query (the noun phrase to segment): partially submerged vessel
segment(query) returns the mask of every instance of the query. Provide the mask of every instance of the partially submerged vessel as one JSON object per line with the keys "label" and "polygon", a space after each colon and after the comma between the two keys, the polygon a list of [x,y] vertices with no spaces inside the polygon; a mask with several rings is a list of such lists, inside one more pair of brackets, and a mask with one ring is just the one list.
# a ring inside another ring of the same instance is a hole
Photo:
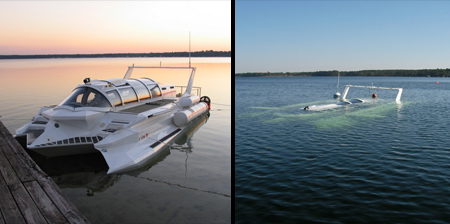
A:
{"label": "partially submerged vessel", "polygon": [[352,99],[350,100],[340,101],[335,103],[327,104],[323,104],[306,106],[302,109],[307,110],[318,111],[322,110],[326,110],[340,107],[345,106],[352,104],[361,103],[365,101],[361,99]]}
{"label": "partially submerged vessel", "polygon": [[[16,138],[24,140],[28,149],[44,156],[50,157],[100,152],[105,159],[109,167],[108,173],[116,173],[130,170],[141,166],[158,154],[164,146],[182,132],[192,121],[201,116],[209,115],[210,99],[205,96],[201,97],[200,87],[193,87],[195,67],[143,67],[134,65],[129,67],[123,79],[95,80],[85,79],[83,84],[78,85],[72,93],[58,105],[42,107],[32,120],[16,131]],[[149,78],[132,79],[131,75],[135,69],[187,69],[191,71],[189,80],[184,92],[177,94],[177,87],[173,85],[163,85]],[[197,89],[197,96],[192,92]]]}
{"label": "partially submerged vessel", "polygon": [[[396,94],[395,102],[399,103],[400,101],[403,90],[402,88],[395,88],[383,87],[369,86],[347,85],[346,85],[342,95],[338,100],[338,101],[334,103],[326,104],[314,105],[306,106],[302,109],[307,110],[311,110],[316,111],[332,109],[350,105],[360,103],[366,102],[368,100],[360,99],[346,99],[347,96],[350,89],[351,88],[358,88],[373,89],[378,90],[376,89],[385,90],[394,90],[398,91],[397,96]],[[376,98],[377,94],[373,93],[375,94],[372,94],[372,98]]]}

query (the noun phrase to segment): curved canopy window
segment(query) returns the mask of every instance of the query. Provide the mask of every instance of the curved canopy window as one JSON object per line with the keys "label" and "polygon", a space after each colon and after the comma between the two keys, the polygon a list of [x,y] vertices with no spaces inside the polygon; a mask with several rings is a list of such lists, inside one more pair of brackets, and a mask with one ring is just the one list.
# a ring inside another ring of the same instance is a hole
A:
{"label": "curved canopy window", "polygon": [[153,98],[154,97],[159,97],[163,94],[161,94],[161,90],[158,85],[154,84],[149,84],[147,85],[151,92]]}
{"label": "curved canopy window", "polygon": [[143,100],[150,99],[150,94],[148,90],[145,86],[144,84],[139,81],[135,80],[128,80],[128,82],[135,90],[138,94],[141,101]]}
{"label": "curved canopy window", "polygon": [[70,106],[75,108],[78,107],[111,107],[111,105],[106,97],[95,89],[86,87],[82,87],[74,90],[60,105]]}
{"label": "curved canopy window", "polygon": [[124,88],[120,88],[119,90],[124,102],[124,104],[130,104],[128,103],[138,102],[136,94],[132,88],[130,87],[126,87]]}
{"label": "curved canopy window", "polygon": [[150,79],[146,78],[147,79],[138,79],[145,84],[150,91],[151,93],[151,98],[158,97],[159,97],[163,94],[161,94],[161,90],[155,81],[154,81]]}
{"label": "curved canopy window", "polygon": [[116,107],[121,106],[122,106],[122,102],[120,97],[117,91],[115,90],[111,90],[113,91],[106,92],[106,93],[108,97],[111,101]]}

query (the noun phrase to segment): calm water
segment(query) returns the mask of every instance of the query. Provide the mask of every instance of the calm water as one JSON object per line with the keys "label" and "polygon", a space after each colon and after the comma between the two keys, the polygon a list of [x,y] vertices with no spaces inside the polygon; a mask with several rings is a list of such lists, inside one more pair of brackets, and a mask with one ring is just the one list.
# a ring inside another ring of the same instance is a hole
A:
{"label": "calm water", "polygon": [[[404,88],[401,105],[391,102],[394,96],[386,91],[377,91],[379,99],[373,102],[337,109],[317,112],[301,110],[304,106],[324,102],[333,102],[332,96],[336,90],[336,77],[282,77],[278,78],[236,78],[235,157],[235,217],[237,223],[285,222],[290,223],[450,223],[450,113],[450,78],[350,77],[341,77],[341,84],[370,85]],[[373,92],[366,90],[355,92],[354,96],[368,98]]]}
{"label": "calm water", "polygon": [[[106,175],[107,167],[101,155],[75,156],[48,159],[34,157],[43,170],[52,177],[65,194],[87,218],[92,223],[231,223],[231,69],[230,58],[192,58],[192,66],[197,67],[194,85],[202,87],[202,94],[210,97],[212,101],[211,115],[209,119],[200,119],[183,135],[176,139],[172,147],[166,148],[159,158],[141,169],[118,175]],[[0,113],[2,121],[12,133],[19,127],[29,121],[38,111],[41,106],[59,104],[84,78],[99,79],[122,78],[128,67],[133,64],[139,66],[171,66],[188,66],[188,58],[100,58],[96,59],[43,59],[21,60],[0,60],[0,77],[2,82],[0,90]],[[164,80],[167,75],[145,74],[157,81],[179,85],[186,85],[188,79]]]}

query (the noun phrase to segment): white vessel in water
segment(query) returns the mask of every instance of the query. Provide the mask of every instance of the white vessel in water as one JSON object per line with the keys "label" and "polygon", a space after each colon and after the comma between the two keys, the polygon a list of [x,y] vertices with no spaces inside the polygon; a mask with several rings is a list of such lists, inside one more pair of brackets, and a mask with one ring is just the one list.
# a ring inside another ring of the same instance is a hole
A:
{"label": "white vessel in water", "polygon": [[[42,107],[32,120],[16,131],[16,139],[25,138],[27,148],[46,157],[50,157],[99,152],[103,155],[109,167],[108,173],[118,173],[139,167],[152,158],[169,142],[179,134],[197,117],[209,115],[210,100],[207,96],[200,97],[199,87],[193,87],[195,67],[138,67],[133,65],[129,67],[123,79],[95,80],[85,79],[83,84],[78,85],[72,93],[58,105]],[[132,79],[131,76],[134,69],[187,69],[191,71],[189,80],[184,93],[177,94],[175,85],[162,85],[149,78]],[[193,90],[197,90],[197,95],[193,94]]]}
{"label": "white vessel in water", "polygon": [[[364,86],[350,85],[346,85],[344,90],[342,96],[338,97],[338,102],[327,104],[314,105],[306,106],[302,109],[307,110],[318,111],[332,109],[349,105],[359,103],[363,103],[367,101],[363,99],[346,99],[348,93],[351,87],[352,88],[361,88],[375,90],[394,90],[398,91],[397,96],[396,94],[395,102],[399,103],[400,101],[403,90],[402,88],[377,87],[375,86]],[[376,93],[372,94],[372,98],[377,98],[377,97]]]}

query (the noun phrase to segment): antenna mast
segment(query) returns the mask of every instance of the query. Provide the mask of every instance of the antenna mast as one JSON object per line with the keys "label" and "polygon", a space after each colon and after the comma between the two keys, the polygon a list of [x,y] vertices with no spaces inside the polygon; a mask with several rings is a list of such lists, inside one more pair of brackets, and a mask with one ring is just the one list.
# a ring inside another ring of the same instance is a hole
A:
{"label": "antenna mast", "polygon": [[190,34],[190,30],[189,32],[189,67],[191,67],[191,45]]}

